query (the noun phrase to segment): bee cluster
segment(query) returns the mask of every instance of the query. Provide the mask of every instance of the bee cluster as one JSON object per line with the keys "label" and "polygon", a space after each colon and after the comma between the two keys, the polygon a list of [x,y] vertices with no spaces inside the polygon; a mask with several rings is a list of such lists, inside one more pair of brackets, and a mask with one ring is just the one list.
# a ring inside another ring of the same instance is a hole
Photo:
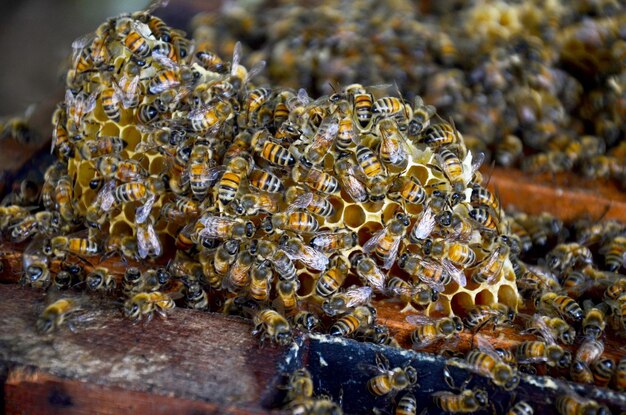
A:
{"label": "bee cluster", "polygon": [[[408,100],[390,86],[350,84],[311,100],[305,89],[253,85],[266,62],[259,60],[249,71],[242,63],[242,43],[232,43],[232,60],[224,59],[202,38],[188,39],[184,32],[169,27],[149,9],[107,20],[92,34],[75,41],[73,67],[68,71],[66,97],[53,114],[53,151],[57,160],[47,169],[41,191],[42,210],[32,210],[29,203],[0,206],[0,231],[11,242],[30,242],[23,256],[23,283],[34,287],[63,289],[79,286],[124,300],[124,315],[133,320],[150,319],[179,305],[249,317],[261,339],[288,345],[295,330],[324,333],[398,347],[398,343],[385,325],[377,323],[376,299],[400,302],[410,314],[405,318],[416,327],[411,337],[414,349],[453,339],[464,329],[475,333],[486,326],[523,325],[543,339],[523,342],[511,350],[496,350],[478,334],[478,347],[456,362],[508,392],[518,387],[520,370],[531,371],[536,363],[570,374],[575,381],[625,389],[626,359],[616,363],[602,357],[605,328],[623,334],[626,326],[626,280],[622,274],[626,249],[626,228],[618,222],[578,223],[570,231],[554,217],[504,213],[496,196],[486,189],[480,172],[481,154],[471,152],[454,122],[435,117],[435,110],[417,94]],[[367,385],[373,396],[412,390],[417,381],[409,366],[395,368],[378,361],[381,373]],[[327,398],[314,398],[307,373],[294,373],[288,407],[298,414],[317,408],[338,411],[336,405]],[[476,390],[435,394],[435,404],[445,410],[486,408],[487,400]],[[44,310],[36,325],[43,332],[53,331],[76,306],[69,300],[59,300]],[[144,263],[144,271],[129,265],[122,276],[102,265],[90,264],[110,255]],[[415,407],[408,392],[398,405]],[[576,338],[583,338],[574,355],[568,350]],[[336,31],[337,48],[349,33]],[[396,16],[399,31],[406,22]],[[196,31],[208,30],[205,21]]]}
{"label": "bee cluster", "polygon": [[263,59],[268,62],[267,77],[273,85],[292,87],[302,86],[320,93],[331,93],[332,85],[359,82],[369,85],[395,80],[403,91],[422,96],[425,102],[436,106],[441,115],[453,118],[458,128],[463,131],[469,148],[485,152],[501,166],[518,167],[531,173],[574,171],[587,177],[617,180],[623,186],[626,182],[626,159],[624,111],[626,76],[624,61],[626,46],[626,10],[620,1],[490,1],[486,2],[450,1],[425,4],[406,1],[383,1],[362,0],[355,2],[316,2],[298,5],[261,1],[250,4],[230,2],[219,11],[196,16],[194,33],[199,46],[218,51],[231,51],[236,38],[248,46],[247,60],[253,62]]}
{"label": "bee cluster", "polygon": [[[291,337],[292,326],[346,336],[377,336],[369,330],[376,320],[376,310],[369,302],[374,298],[394,298],[435,318],[460,312],[469,304],[501,303],[516,310],[518,299],[501,210],[496,198],[481,185],[480,156],[474,157],[453,125],[442,120],[431,123],[435,110],[417,98],[412,102],[382,92],[383,86],[368,88],[356,83],[312,101],[303,89],[254,87],[250,79],[264,67],[262,63],[248,70],[239,63],[242,53],[238,43],[230,62],[205,49],[194,50],[195,43],[146,10],[106,20],[94,33],[74,42],[73,67],[68,71],[66,99],[54,111],[52,150],[58,159],[47,169],[41,195],[44,210],[37,212],[17,206],[4,207],[3,231],[16,243],[33,239],[24,255],[24,282],[41,288],[66,281],[85,284],[86,288],[128,296],[126,312],[132,319],[164,312],[174,305],[172,298],[193,308],[219,310],[253,317],[259,334],[285,344]],[[88,275],[62,270],[61,276],[49,273],[55,259],[77,263],[114,255],[154,264],[150,272],[125,274],[122,278],[101,265]],[[159,257],[171,259],[167,267],[159,268]]]}

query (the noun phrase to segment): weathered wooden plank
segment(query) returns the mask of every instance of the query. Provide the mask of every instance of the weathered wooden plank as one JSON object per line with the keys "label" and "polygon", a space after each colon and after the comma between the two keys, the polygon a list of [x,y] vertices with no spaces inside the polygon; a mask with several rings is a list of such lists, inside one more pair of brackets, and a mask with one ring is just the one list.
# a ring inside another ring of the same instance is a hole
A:
{"label": "weathered wooden plank", "polygon": [[[0,355],[5,366],[9,366],[7,385],[11,385],[5,397],[7,403],[28,392],[32,383],[51,383],[34,389],[43,393],[56,383],[48,377],[36,377],[43,374],[73,381],[67,384],[72,396],[84,389],[86,394],[97,395],[97,391],[80,387],[80,382],[127,391],[131,403],[113,402],[122,406],[131,404],[134,393],[154,395],[192,401],[208,402],[219,408],[264,411],[259,405],[270,379],[276,375],[276,364],[284,351],[268,344],[262,346],[251,334],[250,323],[242,319],[178,308],[166,319],[155,318],[148,324],[132,324],[121,315],[120,306],[112,301],[77,293],[64,295],[85,302],[82,310],[68,321],[75,327],[72,332],[66,326],[48,336],[35,332],[35,321],[44,304],[50,300],[42,291],[10,285],[0,285],[0,297],[9,301],[0,301],[0,313],[3,317],[3,329],[0,333]],[[37,374],[30,377],[12,371],[16,368],[34,368]],[[34,403],[42,396],[34,394]],[[146,397],[145,409],[151,399]]]}

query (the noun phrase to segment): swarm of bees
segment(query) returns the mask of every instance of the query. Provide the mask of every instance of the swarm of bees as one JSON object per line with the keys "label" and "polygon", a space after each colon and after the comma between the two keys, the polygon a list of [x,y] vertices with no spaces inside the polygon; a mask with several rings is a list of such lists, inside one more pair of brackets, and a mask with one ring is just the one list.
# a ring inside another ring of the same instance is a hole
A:
{"label": "swarm of bees", "polygon": [[396,79],[402,91],[422,97],[445,117],[452,117],[472,150],[483,151],[502,166],[521,168],[530,173],[574,171],[587,177],[617,180],[622,186],[626,185],[626,155],[623,144],[626,128],[623,120],[626,85],[626,68],[624,64],[626,11],[623,3],[609,0],[598,2],[554,0],[548,2],[495,0],[486,2],[448,1],[428,5],[407,1],[383,1],[362,0],[355,2],[308,2],[300,4],[260,1],[252,5],[245,2],[229,2],[217,11],[196,16],[194,34],[200,46],[224,54],[230,53],[236,40],[243,41],[247,62],[267,61],[268,70],[264,74],[271,84],[294,88],[304,87],[318,94],[332,94],[332,85],[356,82],[373,85]]}
{"label": "swarm of bees", "polygon": [[[248,70],[241,62],[245,54],[241,43],[233,43],[232,58],[223,58],[203,40],[193,40],[152,14],[159,1],[146,10],[109,19],[93,33],[75,41],[65,100],[54,111],[52,151],[57,159],[46,171],[40,197],[43,210],[26,203],[0,206],[0,229],[4,238],[17,243],[28,243],[23,259],[22,283],[37,288],[63,290],[79,287],[123,301],[122,314],[135,323],[165,316],[175,306],[250,317],[259,340],[288,346],[297,332],[321,332],[399,348],[389,328],[378,322],[374,299],[398,302],[415,328],[410,340],[417,351],[436,343],[452,344],[465,329],[476,334],[477,347],[454,361],[506,391],[516,390],[521,373],[539,365],[569,373],[573,381],[626,388],[626,359],[616,362],[602,356],[604,331],[626,332],[626,280],[620,273],[625,266],[626,226],[613,221],[576,223],[571,232],[551,215],[532,216],[504,211],[478,170],[484,155],[471,151],[452,119],[445,120],[417,94],[405,99],[397,85],[332,85],[332,91],[313,100],[304,89],[262,86],[252,83],[267,63],[259,61]],[[381,356],[367,388],[374,396],[399,396],[396,413],[415,413],[417,405],[413,391],[420,380],[410,365],[393,368]],[[287,405],[294,413],[340,413],[341,409],[328,398],[314,398],[309,373],[293,373]],[[448,412],[473,412],[490,406],[486,392],[448,384],[454,391],[435,393],[433,403]],[[485,327],[521,325],[539,339],[521,343],[512,350],[495,349],[477,333]],[[61,298],[43,310],[36,327],[45,334],[66,323],[78,306]],[[145,263],[145,271],[128,265],[123,276],[90,262],[109,255]],[[556,405],[562,413],[588,404],[575,396],[562,398]],[[522,401],[510,413],[533,413]],[[59,272],[52,272],[53,263],[61,263]],[[336,34],[339,47],[345,33]]]}

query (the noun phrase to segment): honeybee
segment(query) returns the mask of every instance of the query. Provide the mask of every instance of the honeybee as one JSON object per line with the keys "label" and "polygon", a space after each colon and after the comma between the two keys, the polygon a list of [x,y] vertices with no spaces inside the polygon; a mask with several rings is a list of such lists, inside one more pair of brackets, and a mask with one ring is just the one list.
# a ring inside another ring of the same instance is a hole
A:
{"label": "honeybee", "polygon": [[305,149],[304,154],[308,162],[316,165],[320,164],[328,153],[338,134],[339,124],[339,118],[335,115],[329,115],[324,118],[318,128],[311,142]]}
{"label": "honeybee", "polygon": [[589,384],[593,383],[593,374],[588,364],[585,362],[578,360],[574,360],[570,367],[570,376],[572,380],[578,383],[585,384]]}
{"label": "honeybee", "polygon": [[407,304],[407,308],[410,303],[421,305],[427,305],[437,300],[439,293],[427,285],[422,283],[418,284],[412,284],[396,276],[394,276],[388,280],[385,294],[391,297],[396,297]]}
{"label": "honeybee", "polygon": [[93,271],[88,274],[85,281],[87,288],[93,291],[99,290],[110,291],[114,290],[117,284],[116,283],[115,276],[111,274],[107,268],[101,267],[96,267]]}
{"label": "honeybee", "polygon": [[204,134],[211,134],[217,132],[220,127],[233,117],[234,113],[231,104],[226,101],[220,101],[214,105],[206,105],[199,108],[195,109],[189,113],[189,117],[193,131]]}
{"label": "honeybee", "polygon": [[260,130],[252,139],[252,145],[260,157],[271,164],[281,167],[293,167],[296,162],[294,155],[287,149],[279,144],[272,141],[263,134],[270,135],[264,130]]}
{"label": "honeybee", "polygon": [[227,274],[231,266],[234,262],[240,249],[240,241],[236,239],[227,240],[217,248],[214,258],[214,269],[217,274],[222,276]]}
{"label": "honeybee", "polygon": [[317,234],[310,242],[310,246],[321,252],[328,253],[336,252],[340,250],[348,250],[356,246],[358,242],[357,234],[346,229],[342,230],[338,230],[333,232],[322,232]]}
{"label": "honeybee", "polygon": [[472,350],[466,355],[465,360],[469,366],[469,370],[476,373],[489,378],[496,385],[508,391],[515,389],[518,386],[520,379],[516,369],[504,362],[496,350],[491,345],[487,339],[480,335],[476,335],[476,339],[478,348]]}
{"label": "honeybee", "polygon": [[520,291],[528,291],[534,294],[540,295],[545,292],[559,290],[560,286],[557,278],[550,272],[539,267],[528,265],[519,260],[514,260],[512,263],[515,273],[517,286]]}
{"label": "honeybee", "polygon": [[546,255],[546,263],[550,269],[557,273],[561,273],[578,263],[588,264],[592,264],[593,260],[591,252],[588,248],[577,243],[561,243]]}
{"label": "honeybee", "polygon": [[338,124],[338,129],[337,136],[335,140],[335,145],[338,151],[343,152],[350,150],[359,143],[359,139],[354,123],[352,116],[349,113],[345,115],[340,117]]}
{"label": "honeybee", "polygon": [[551,344],[541,341],[524,341],[519,344],[516,349],[516,356],[519,363],[544,363],[549,366],[556,367],[565,368],[569,366],[571,362],[571,354],[556,344]]}
{"label": "honeybee", "polygon": [[314,167],[310,167],[303,179],[303,183],[308,186],[315,191],[329,195],[339,192],[339,181],[333,176],[325,172]]}
{"label": "honeybee", "polygon": [[313,332],[318,326],[319,328],[320,321],[316,314],[308,311],[300,311],[293,317],[294,325],[307,332]]}
{"label": "honeybee", "polygon": [[97,98],[99,91],[95,91],[88,95],[86,91],[82,91],[74,93],[69,89],[67,89],[65,97],[65,102],[68,120],[73,122],[70,127],[71,133],[79,133],[78,128],[86,115],[91,113],[95,107]]}
{"label": "honeybee", "polygon": [[277,229],[284,231],[289,231],[297,233],[313,233],[317,231],[319,227],[319,224],[316,218],[311,214],[304,212],[292,212],[290,213],[278,213],[264,219],[261,226],[264,231],[270,233]]}
{"label": "honeybee", "polygon": [[143,291],[162,291],[168,285],[171,280],[172,276],[166,268],[160,267],[156,269],[150,269],[146,271],[143,275]]}
{"label": "honeybee", "polygon": [[223,205],[227,205],[236,198],[243,175],[246,175],[250,172],[251,164],[247,157],[239,156],[233,158],[228,162],[227,167],[218,185],[218,196],[220,201]]}
{"label": "honeybee", "polygon": [[195,54],[196,58],[202,67],[210,71],[219,73],[220,74],[226,74],[228,71],[228,64],[221,59],[218,55],[210,51],[204,50],[200,46],[199,49]]}
{"label": "honeybee", "polygon": [[128,144],[126,141],[119,137],[107,136],[100,136],[95,140],[86,140],[81,142],[78,148],[79,153],[84,160],[88,160],[107,155],[118,154],[126,148]]}
{"label": "honeybee", "polygon": [[146,316],[148,323],[152,319],[155,312],[164,318],[166,317],[166,311],[174,308],[175,304],[171,297],[166,294],[157,291],[155,292],[139,292],[125,302],[124,309],[124,315],[132,320],[137,321]]}
{"label": "honeybee", "polygon": [[261,191],[265,191],[271,193],[281,193],[284,189],[284,185],[279,177],[271,173],[257,169],[253,169],[248,177],[249,183],[254,189]]}
{"label": "honeybee", "polygon": [[132,295],[142,291],[143,286],[143,282],[142,277],[140,270],[136,267],[130,267],[125,270],[124,275],[122,279],[122,291],[127,297],[131,297]]}
{"label": "honeybee", "polygon": [[22,242],[34,235],[35,233],[46,234],[52,234],[57,232],[60,226],[61,218],[58,212],[53,212],[43,211],[35,214],[27,216],[9,227],[11,230],[11,240],[15,242]]}
{"label": "honeybee", "polygon": [[255,300],[262,303],[268,301],[270,294],[271,285],[273,278],[273,274],[271,268],[271,263],[268,259],[255,263],[252,268],[250,286],[250,296]]}
{"label": "honeybee", "polygon": [[599,253],[604,255],[605,266],[608,271],[612,272],[616,272],[625,266],[626,250],[626,236],[621,236],[617,235],[609,240],[600,248]]}
{"label": "honeybee", "polygon": [[366,306],[358,306],[337,320],[330,328],[329,333],[332,336],[339,336],[348,337],[360,328],[367,327],[375,323],[376,317],[376,311],[373,307],[365,305]]}
{"label": "honeybee", "polygon": [[432,125],[425,127],[420,136],[420,141],[426,144],[430,147],[436,149],[453,144],[458,143],[458,133],[452,125],[446,122],[438,124]]}
{"label": "honeybee", "polygon": [[534,408],[528,403],[521,400],[517,402],[512,406],[510,408],[507,412],[506,415],[533,415],[534,413]]}
{"label": "honeybee", "polygon": [[405,139],[401,134],[396,123],[393,119],[384,119],[378,122],[378,125],[381,138],[379,149],[380,160],[385,164],[389,166],[393,166],[399,168],[405,167],[408,161],[408,152],[405,146]]}
{"label": "honeybee", "polygon": [[79,305],[75,300],[61,298],[46,307],[39,316],[36,322],[36,329],[42,333],[49,333],[59,328],[70,314],[79,310]]}
{"label": "honeybee", "polygon": [[299,283],[297,279],[293,280],[285,280],[281,279],[276,283],[277,297],[274,303],[280,311],[286,315],[293,315],[298,308],[298,298],[297,291],[299,287]]}
{"label": "honeybee", "polygon": [[255,234],[256,230],[254,224],[250,221],[246,221],[239,219],[235,219],[227,217],[221,217],[210,215],[204,215],[197,222],[195,232],[197,237],[213,238],[220,239],[243,238],[250,238]]}
{"label": "honeybee", "polygon": [[481,206],[481,207],[471,209],[468,214],[470,218],[484,230],[488,232],[496,232],[498,228],[499,221],[494,214],[490,207]]}
{"label": "honeybee", "polygon": [[601,357],[591,362],[590,368],[592,372],[593,378],[594,383],[598,386],[604,387],[607,386],[616,370],[616,364],[612,359],[608,358],[601,358]]}
{"label": "honeybee", "polygon": [[470,204],[474,207],[486,206],[490,207],[497,212],[501,210],[500,203],[498,199],[490,192],[486,189],[482,187],[477,185],[472,187],[472,191],[470,199]]}
{"label": "honeybee", "polygon": [[512,323],[515,317],[515,310],[501,303],[495,303],[490,305],[476,305],[468,311],[464,322],[466,327],[471,330],[478,330],[488,324],[493,324],[494,326],[498,326]]}
{"label": "honeybee", "polygon": [[66,174],[58,179],[54,192],[55,200],[62,218],[68,222],[72,222],[75,216],[75,211],[73,201],[73,189],[71,179]]}
{"label": "honeybee", "polygon": [[43,251],[45,243],[43,239],[34,239],[26,248],[24,252],[22,264],[23,268],[23,274],[20,281],[23,285],[27,284],[33,287],[47,289],[51,282],[51,274],[49,268],[48,269],[49,262],[48,258]]}
{"label": "honeybee", "polygon": [[286,200],[288,204],[287,213],[290,213],[298,209],[306,209],[310,212],[318,215],[324,217],[332,216],[335,212],[334,206],[332,204],[327,198],[315,192],[306,191],[300,187],[292,186],[287,191],[286,196]]}
{"label": "honeybee", "polygon": [[43,253],[47,255],[52,255],[58,258],[65,258],[67,253],[74,254],[80,256],[93,256],[98,254],[100,250],[98,243],[88,238],[78,237],[73,237],[57,236],[47,240],[43,249]]}
{"label": "honeybee", "polygon": [[451,338],[459,333],[463,330],[463,323],[459,317],[433,319],[427,316],[419,314],[413,314],[406,317],[406,321],[416,326],[416,328],[411,334],[411,339],[414,349],[422,349],[438,341]]}
{"label": "honeybee", "polygon": [[442,292],[447,284],[454,279],[460,286],[465,286],[467,281],[463,272],[454,267],[451,262],[446,259],[439,262],[417,256],[408,252],[404,252],[400,257],[398,261],[399,267],[407,272],[413,277],[417,277],[423,282],[438,292]]}
{"label": "honeybee", "polygon": [[604,351],[604,343],[598,340],[592,339],[585,339],[580,345],[576,353],[575,357],[575,361],[585,362],[588,365],[600,357]]}
{"label": "honeybee", "polygon": [[418,243],[423,240],[429,237],[436,225],[436,221],[435,216],[433,209],[428,205],[421,213],[410,232],[409,236],[409,240],[413,243]]}
{"label": "honeybee", "polygon": [[210,167],[211,155],[211,151],[205,143],[196,142],[190,156],[188,166],[188,171],[190,188],[195,199],[202,201],[206,198],[210,188],[214,185],[217,178],[220,172],[219,169],[213,168]]}
{"label": "honeybee", "polygon": [[148,222],[146,223],[137,223],[136,226],[137,252],[139,258],[144,259],[149,256],[152,257],[158,257],[161,255],[163,247],[154,227],[152,223]]}
{"label": "honeybee", "polygon": [[234,209],[236,214],[246,216],[253,216],[261,212],[265,213],[274,214],[278,212],[279,208],[279,201],[274,195],[266,193],[249,193],[242,196],[239,200],[235,200],[235,207]]}
{"label": "honeybee", "polygon": [[255,256],[248,251],[250,250],[241,250],[238,254],[233,264],[231,265],[224,283],[230,292],[238,292],[250,286],[250,270],[255,260]]}
{"label": "honeybee", "polygon": [[400,246],[400,242],[404,237],[406,230],[410,223],[409,217],[402,213],[398,213],[394,219],[388,222],[384,228],[374,234],[363,246],[363,251],[368,254],[374,251],[384,262],[382,269],[389,269],[394,263]]}
{"label": "honeybee", "polygon": [[328,258],[322,253],[310,246],[305,245],[300,239],[293,237],[295,238],[284,238],[280,243],[280,248],[289,256],[292,261],[299,260],[307,267],[320,271],[326,270],[329,262]]}
{"label": "honeybee", "polygon": [[352,266],[356,269],[356,273],[365,285],[372,287],[375,291],[383,293],[385,290],[385,286],[387,275],[383,273],[374,260],[369,256],[362,254],[357,254],[352,260]]}
{"label": "honeybee", "polygon": [[119,122],[121,116],[119,102],[118,97],[114,88],[112,87],[107,87],[102,90],[101,94],[101,98],[103,110],[105,114],[109,119],[114,121]]}
{"label": "honeybee", "polygon": [[584,316],[584,313],[579,304],[571,298],[567,296],[559,295],[553,292],[547,292],[537,299],[537,311],[560,315],[563,318],[578,322],[582,320]]}
{"label": "honeybee", "polygon": [[374,377],[368,380],[367,387],[369,392],[375,396],[380,396],[389,395],[393,397],[399,392],[411,387],[417,384],[418,377],[417,370],[408,363],[402,367],[391,368],[388,360],[383,354],[376,354],[376,371],[378,374]]}
{"label": "honeybee", "polygon": [[327,299],[322,305],[323,310],[327,315],[332,316],[343,314],[356,307],[369,303],[372,297],[373,291],[371,287],[363,286],[359,287],[353,286],[342,292],[337,292]]}
{"label": "honeybee", "polygon": [[527,324],[527,330],[532,331],[538,331],[545,341],[549,343],[555,343],[557,340],[565,344],[572,345],[575,340],[576,332],[573,327],[569,325],[566,321],[558,317],[552,317],[536,314],[528,319]]}
{"label": "honeybee", "polygon": [[436,240],[431,245],[429,254],[434,257],[441,258],[446,258],[453,264],[460,267],[467,268],[472,266],[476,259],[476,255],[473,249],[469,246],[465,244],[457,242],[449,242],[442,240]]}
{"label": "honeybee", "polygon": [[568,393],[557,396],[555,404],[556,408],[560,415],[569,415],[573,414],[578,415],[586,414],[593,415],[609,415],[611,412],[607,407],[598,403],[594,400],[582,398],[572,390]]}
{"label": "honeybee", "polygon": [[123,42],[124,46],[135,56],[140,59],[144,59],[148,57],[152,48],[149,43],[149,39],[153,39],[150,28],[144,23],[131,19],[129,32],[124,36]]}
{"label": "honeybee", "polygon": [[362,132],[367,132],[371,128],[373,112],[372,111],[374,102],[373,95],[369,93],[359,84],[355,84],[347,87],[343,90],[347,93],[353,108],[353,116],[358,129]]}
{"label": "honeybee", "polygon": [[392,180],[387,196],[393,200],[401,199],[406,203],[414,205],[423,205],[427,199],[429,197],[424,188],[416,177],[412,176],[408,177],[402,177],[398,176]]}
{"label": "honeybee", "polygon": [[189,308],[197,310],[201,310],[206,311],[209,307],[208,300],[208,296],[206,292],[202,287],[199,282],[195,281],[187,281],[185,284],[185,305]]}
{"label": "honeybee", "polygon": [[489,254],[488,256],[475,266],[476,270],[472,275],[472,279],[475,283],[482,284],[482,283],[489,284],[501,275],[501,273],[504,263],[508,258],[510,250],[506,243],[500,242]]}
{"label": "honeybee", "polygon": [[338,255],[331,260],[329,269],[320,276],[316,283],[315,292],[321,297],[329,297],[335,294],[343,284],[350,268],[350,263],[344,256]]}
{"label": "honeybee", "polygon": [[369,197],[367,188],[365,186],[357,177],[356,168],[352,161],[345,157],[343,158],[339,158],[335,164],[334,169],[337,176],[340,180],[341,188],[354,202],[361,203],[366,201]]}
{"label": "honeybee", "polygon": [[488,394],[482,389],[471,390],[466,388],[467,380],[460,389],[456,388],[447,368],[444,368],[444,379],[448,385],[453,389],[459,390],[459,394],[447,391],[441,391],[432,393],[434,403],[440,408],[446,412],[453,413],[470,413],[478,411],[488,405]]}
{"label": "honeybee", "polygon": [[286,318],[276,311],[269,309],[265,309],[256,313],[253,320],[255,327],[253,331],[253,335],[261,335],[261,341],[268,339],[282,346],[286,346],[291,342],[292,336],[290,325]]}
{"label": "honeybee", "polygon": [[146,178],[148,174],[139,161],[131,159],[129,160],[121,160],[118,156],[103,156],[96,159],[95,167],[102,178],[109,179],[116,179],[123,182],[137,181]]}
{"label": "honeybee", "polygon": [[604,311],[599,308],[593,307],[586,310],[585,315],[582,322],[582,332],[584,336],[590,339],[599,339],[602,335],[606,326],[606,316]]}
{"label": "honeybee", "polygon": [[386,172],[383,166],[376,155],[370,148],[363,145],[358,145],[355,152],[356,160],[361,170],[366,177],[370,180],[382,176],[386,176]]}

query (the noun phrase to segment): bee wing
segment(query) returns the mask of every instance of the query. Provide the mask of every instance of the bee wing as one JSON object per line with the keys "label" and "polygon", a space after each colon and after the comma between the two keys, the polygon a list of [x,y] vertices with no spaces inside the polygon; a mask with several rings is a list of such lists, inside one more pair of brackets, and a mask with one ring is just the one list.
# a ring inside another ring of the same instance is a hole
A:
{"label": "bee wing", "polygon": [[163,8],[167,6],[168,5],[170,0],[152,0],[149,4],[144,11],[149,14],[151,14],[156,10],[159,8]]}
{"label": "bee wing", "polygon": [[235,76],[237,73],[237,68],[239,64],[241,58],[242,52],[242,46],[240,41],[238,41],[235,45],[233,51],[233,56],[231,66],[231,76]]}
{"label": "bee wing", "polygon": [[343,190],[356,202],[364,202],[368,197],[367,191],[364,186],[355,176],[352,172],[348,172],[347,174],[340,176],[343,186]]}
{"label": "bee wing", "polygon": [[262,60],[255,64],[248,72],[246,76],[245,83],[246,83],[257,75],[263,71],[266,65],[266,61]]}
{"label": "bee wing", "polygon": [[189,118],[193,121],[197,121],[202,120],[205,116],[207,112],[211,111],[214,107],[214,105],[206,105],[199,107],[189,112]]}
{"label": "bee wing", "polygon": [[426,239],[431,233],[435,227],[436,223],[434,211],[429,206],[423,212],[421,216],[419,221],[415,223],[414,228],[411,235],[417,239]]}
{"label": "bee wing", "polygon": [[477,344],[478,349],[482,352],[490,356],[497,361],[501,361],[500,357],[494,348],[489,341],[489,340],[480,334],[476,334],[475,337]]}
{"label": "bee wing", "polygon": [[384,269],[389,270],[393,265],[396,259],[402,238],[402,235],[397,235],[399,236],[394,237],[394,240],[389,252],[389,254],[382,267]]}
{"label": "bee wing", "polygon": [[95,90],[87,97],[84,103],[83,115],[84,114],[91,112],[95,108],[97,96],[98,96],[99,90]]}
{"label": "bee wing", "polygon": [[169,58],[165,52],[161,49],[156,49],[152,51],[152,57],[157,61],[163,66],[169,69],[173,70],[179,67],[179,66],[176,62]]}
{"label": "bee wing", "polygon": [[70,108],[74,105],[76,97],[75,96],[70,89],[67,89],[65,95],[65,101],[66,109],[68,113],[68,117],[70,114],[69,115]]}
{"label": "bee wing", "polygon": [[140,35],[146,39],[154,40],[154,38],[150,29],[148,25],[142,22],[135,20],[134,19],[131,23],[133,30],[140,34]]}
{"label": "bee wing", "polygon": [[466,277],[463,271],[458,269],[448,260],[444,259],[442,262],[443,267],[460,286],[464,287],[467,283]]}
{"label": "bee wing", "polygon": [[352,287],[345,291],[343,295],[346,299],[346,307],[351,308],[358,306],[362,304],[368,303],[371,299],[373,292],[372,288],[368,286],[363,286],[359,287]]}
{"label": "bee wing", "polygon": [[[442,292],[445,288],[443,284],[434,280],[430,278],[427,278],[420,273],[419,275],[418,273],[418,278],[424,283],[430,287],[434,290],[438,292]],[[441,266],[437,263],[433,261],[426,259],[422,260],[427,266],[434,267],[438,267]]]}
{"label": "bee wing", "polygon": [[435,321],[431,317],[421,314],[412,314],[406,316],[405,319],[407,322],[416,326],[426,325],[427,324],[431,324]]}
{"label": "bee wing", "polygon": [[385,236],[387,231],[386,228],[382,228],[369,238],[369,239],[363,246],[363,252],[364,252],[368,254],[375,250],[377,247],[379,243],[384,237]]}
{"label": "bee wing", "polygon": [[303,249],[305,252],[304,258],[301,259],[302,262],[309,267],[317,270],[322,271],[326,270],[328,266],[329,260],[324,254],[309,246],[303,244]]}
{"label": "bee wing", "polygon": [[136,94],[140,79],[138,75],[133,78],[131,81],[124,80],[128,83],[125,91],[118,86],[116,82],[112,82],[114,88],[116,92],[114,95],[114,97],[118,98],[122,103],[125,109],[131,108],[134,98]]}
{"label": "bee wing", "polygon": [[311,98],[309,96],[307,92],[304,88],[300,88],[297,93],[297,97],[296,95],[297,100],[302,106],[306,106],[307,105],[311,102]]}
{"label": "bee wing", "polygon": [[110,210],[114,204],[115,200],[113,191],[115,188],[115,180],[110,180],[105,183],[96,198],[96,205],[99,205],[102,210],[106,212]]}
{"label": "bee wing", "polygon": [[148,218],[150,214],[156,198],[155,194],[150,194],[145,203],[138,207],[136,211],[136,215],[135,219],[138,224],[144,223]]}
{"label": "bee wing", "polygon": [[235,220],[230,218],[211,216],[204,216],[199,219],[199,222],[203,224],[205,227],[199,231],[199,236],[209,238],[219,238],[221,234],[218,229],[225,226],[230,226]]}
{"label": "bee wing", "polygon": [[[309,206],[312,201],[314,197],[312,192],[308,192],[296,197],[290,204],[286,210],[286,213],[291,213],[298,209],[303,209]],[[322,235],[317,235],[320,236]]]}
{"label": "bee wing", "polygon": [[535,314],[532,318],[530,324],[532,328],[538,330],[540,334],[545,340],[547,343],[554,344],[556,343],[556,339],[553,334],[551,329],[550,329],[541,315]]}
{"label": "bee wing", "polygon": [[138,251],[139,255],[142,259],[146,258],[150,254],[156,256],[160,256],[162,248],[160,241],[152,224],[147,224],[143,230],[138,229],[137,235]]}
{"label": "bee wing", "polygon": [[91,32],[93,33],[86,34],[74,40],[71,45],[73,50],[73,58],[76,59],[83,49],[92,42],[95,37],[95,32]]}

